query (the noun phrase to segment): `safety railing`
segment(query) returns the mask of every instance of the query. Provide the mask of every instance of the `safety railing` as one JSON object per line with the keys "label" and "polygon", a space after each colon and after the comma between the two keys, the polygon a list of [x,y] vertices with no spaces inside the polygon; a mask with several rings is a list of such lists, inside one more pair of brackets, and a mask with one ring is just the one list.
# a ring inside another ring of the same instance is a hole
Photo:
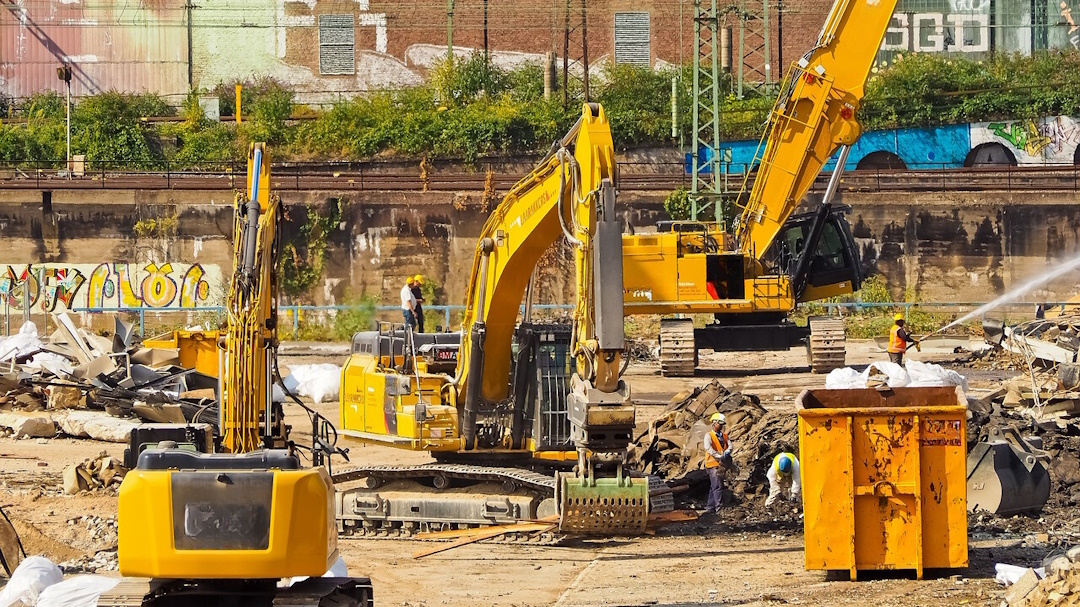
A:
{"label": "safety railing", "polygon": [[[210,314],[218,323],[224,320],[226,308],[222,306],[210,306],[194,308],[75,307],[65,311],[61,305],[50,313],[36,307],[28,313],[5,302],[3,321],[5,334],[9,335],[17,330],[24,319],[45,323],[44,333],[48,333],[51,315],[64,311],[75,314],[113,314],[126,315],[136,323],[140,334],[146,335],[148,317],[177,319],[176,323],[158,322],[159,325],[199,324],[198,319]],[[912,309],[941,313],[966,313],[984,306],[985,302],[813,302],[799,305],[802,310],[820,310],[827,314],[845,314],[872,311],[901,311],[908,315]],[[292,332],[279,335],[283,338],[298,336],[305,315],[314,316],[313,322],[324,323],[332,318],[331,314],[363,308],[358,306],[340,305],[280,305],[278,314],[286,320],[279,322],[279,330],[288,326]],[[1036,303],[1042,303],[1046,309],[1065,306],[1080,306],[1077,302],[1014,302],[998,305],[990,314],[996,318],[1013,314],[1025,319],[1034,316]],[[465,308],[461,305],[431,305],[424,307],[425,315],[434,314],[441,317],[443,330],[456,330],[455,319]],[[532,309],[542,315],[569,316],[574,307],[568,304],[536,304]],[[375,311],[381,318],[399,321],[400,310],[399,306],[376,306]]]}
{"label": "safety railing", "polygon": [[[211,163],[199,168],[178,170],[166,164],[144,168],[132,168],[130,164],[100,161],[88,162],[82,170],[68,172],[62,160],[17,162],[0,165],[0,189],[46,189],[234,190],[245,187],[246,165],[237,162]],[[919,191],[936,192],[985,191],[1080,190],[1080,165],[1043,165],[963,167],[941,163],[926,163],[901,169],[875,168],[846,171],[840,186],[841,191]],[[273,189],[287,191],[450,191],[483,190],[489,186],[504,192],[525,175],[519,170],[493,170],[490,185],[485,167],[475,172],[429,170],[423,177],[419,171],[403,163],[344,163],[286,164],[275,167],[272,183]],[[666,191],[690,187],[690,175],[686,174],[683,162],[619,162],[619,187],[625,191]],[[754,168],[748,165],[728,164],[725,169],[732,184],[740,184],[743,173]],[[828,180],[827,170],[815,182],[810,191],[824,191]]]}

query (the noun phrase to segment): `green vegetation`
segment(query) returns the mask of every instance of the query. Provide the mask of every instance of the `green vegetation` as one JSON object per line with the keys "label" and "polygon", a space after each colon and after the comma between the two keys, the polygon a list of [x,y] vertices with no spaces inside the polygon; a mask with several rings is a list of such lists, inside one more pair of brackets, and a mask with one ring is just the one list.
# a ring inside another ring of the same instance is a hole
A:
{"label": "green vegetation", "polygon": [[[561,91],[551,101],[543,98],[543,70],[534,64],[507,72],[476,56],[448,61],[433,68],[425,85],[342,100],[323,110],[296,105],[293,92],[270,77],[242,82],[242,124],[209,122],[202,114],[195,94],[189,95],[179,110],[180,122],[152,123],[143,119],[177,114],[160,97],[109,92],[79,100],[72,114],[73,154],[86,154],[91,170],[112,164],[132,168],[209,168],[242,159],[249,141],[271,142],[275,158],[289,160],[356,160],[382,155],[462,159],[471,163],[486,155],[545,151],[580,115],[581,84],[571,83],[571,103],[564,110]],[[1030,56],[1002,54],[981,62],[923,54],[900,55],[871,75],[860,116],[866,129],[929,125],[958,122],[1080,114],[1080,51],[1051,51]],[[620,148],[671,144],[670,101],[672,77],[681,109],[678,127],[685,144],[692,140],[691,67],[655,72],[628,65],[609,66],[591,82],[591,98],[603,105],[611,122],[614,140]],[[64,99],[55,93],[43,93],[22,101],[12,114],[26,122],[0,124],[0,163],[33,162],[60,166],[65,153]],[[726,97],[721,108],[724,140],[759,138],[775,97],[749,91],[744,98]],[[218,96],[222,115],[235,114],[235,82],[222,83],[207,93]],[[732,90],[730,81],[723,82],[722,90]],[[5,98],[0,107],[13,104]]]}
{"label": "green vegetation", "polygon": [[[341,219],[340,200],[333,200],[327,209],[307,207],[304,219],[296,230],[286,229],[281,230],[282,246],[280,260],[281,287],[284,293],[298,303],[297,298],[303,298],[322,277],[329,235],[339,224]],[[286,211],[285,221],[290,220]]]}

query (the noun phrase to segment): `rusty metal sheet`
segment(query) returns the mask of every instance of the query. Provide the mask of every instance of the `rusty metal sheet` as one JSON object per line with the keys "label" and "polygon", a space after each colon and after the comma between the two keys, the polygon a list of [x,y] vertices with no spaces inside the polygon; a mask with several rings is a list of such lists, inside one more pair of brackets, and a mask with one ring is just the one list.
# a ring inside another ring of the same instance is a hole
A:
{"label": "rusty metal sheet", "polygon": [[65,3],[58,0],[26,0],[18,5],[12,0],[0,0],[0,92],[17,98],[48,90],[63,92],[65,84],[56,77],[56,67],[65,61],[73,66],[72,95],[79,96],[114,90],[126,92],[153,92],[166,95],[184,94],[187,90],[187,36],[186,13],[181,3],[158,7],[147,5]]}

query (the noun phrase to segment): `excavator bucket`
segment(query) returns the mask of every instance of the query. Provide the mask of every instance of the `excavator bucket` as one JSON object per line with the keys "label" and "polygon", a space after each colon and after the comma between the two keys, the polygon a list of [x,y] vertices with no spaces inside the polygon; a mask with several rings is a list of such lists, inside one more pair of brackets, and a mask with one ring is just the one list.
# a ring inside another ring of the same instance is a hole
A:
{"label": "excavator bucket", "polygon": [[1048,500],[1050,491],[1050,480],[1046,465],[1049,459],[1048,454],[1020,436],[1014,428],[992,428],[987,441],[975,444],[967,459],[967,501],[969,511],[981,510],[1000,515],[1040,511]]}
{"label": "excavator bucket", "polygon": [[557,487],[560,510],[559,531],[570,533],[606,535],[637,535],[645,532],[649,509],[649,486],[646,478],[600,478],[584,479],[572,473],[559,473]]}

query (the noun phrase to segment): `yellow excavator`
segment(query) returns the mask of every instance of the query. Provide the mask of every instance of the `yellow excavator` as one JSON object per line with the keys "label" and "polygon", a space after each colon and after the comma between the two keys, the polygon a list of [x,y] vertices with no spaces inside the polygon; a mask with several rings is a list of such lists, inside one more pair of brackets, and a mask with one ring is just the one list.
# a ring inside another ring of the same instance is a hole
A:
{"label": "yellow excavator", "polygon": [[[614,151],[608,120],[599,104],[584,104],[581,118],[529,175],[513,187],[488,218],[475,249],[461,334],[420,334],[399,325],[356,334],[342,373],[339,431],[368,442],[433,453],[437,463],[413,466],[370,466],[335,475],[335,484],[363,480],[364,484],[338,494],[338,521],[341,532],[386,535],[465,525],[474,526],[556,517],[563,531],[634,534],[644,529],[649,507],[649,481],[631,477],[623,467],[636,419],[628,387],[621,378],[624,344],[621,222],[617,216]],[[572,327],[532,323],[532,283],[541,256],[561,238],[574,250],[577,298]]]}
{"label": "yellow excavator", "polygon": [[[279,252],[280,200],[271,194],[269,163],[262,144],[254,144],[248,154],[247,191],[236,195],[234,269],[227,309],[227,327],[220,339],[220,441],[210,440],[208,429],[190,425],[144,425],[132,432],[130,451],[138,463],[124,478],[119,493],[119,569],[124,578],[118,586],[100,598],[98,605],[285,605],[370,606],[371,588],[368,579],[322,577],[338,559],[333,484],[321,460],[333,452],[328,421],[312,413],[314,444],[311,449],[314,467],[302,467],[279,404],[271,402],[273,380],[276,376],[277,262]],[[308,578],[283,588],[280,579]]]}
{"label": "yellow excavator", "polygon": [[[663,318],[660,329],[660,356],[663,375],[693,375],[700,349],[723,351],[785,350],[805,341],[812,371],[826,372],[845,365],[845,341],[842,320],[828,317],[811,317],[807,327],[798,327],[788,317],[797,304],[854,292],[861,284],[858,250],[842,212],[832,204],[850,148],[862,133],[857,117],[867,79],[897,1],[836,0],[814,47],[794,64],[786,77],[755,157],[755,171],[747,173],[737,202],[742,209],[730,233],[714,222],[664,222],[654,234],[625,235],[623,242],[626,314],[713,314],[715,321],[696,329],[691,318]],[[821,204],[813,212],[793,214],[829,159],[840,150]]]}

